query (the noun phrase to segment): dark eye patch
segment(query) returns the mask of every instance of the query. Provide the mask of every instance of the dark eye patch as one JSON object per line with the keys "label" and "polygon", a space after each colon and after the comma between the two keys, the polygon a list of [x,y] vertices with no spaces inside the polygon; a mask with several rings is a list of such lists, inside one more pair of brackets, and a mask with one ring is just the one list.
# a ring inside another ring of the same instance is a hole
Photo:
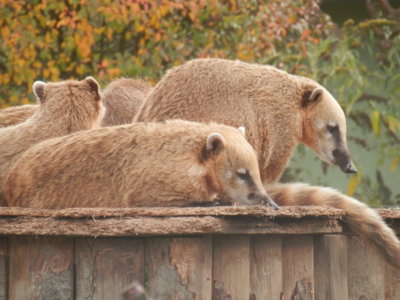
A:
{"label": "dark eye patch", "polygon": [[250,179],[250,175],[248,170],[246,168],[245,173],[239,172],[237,172],[237,176],[242,180],[244,181],[248,181]]}
{"label": "dark eye patch", "polygon": [[329,133],[333,134],[337,134],[339,132],[339,128],[338,125],[333,125],[335,126],[329,125],[327,125],[327,129]]}

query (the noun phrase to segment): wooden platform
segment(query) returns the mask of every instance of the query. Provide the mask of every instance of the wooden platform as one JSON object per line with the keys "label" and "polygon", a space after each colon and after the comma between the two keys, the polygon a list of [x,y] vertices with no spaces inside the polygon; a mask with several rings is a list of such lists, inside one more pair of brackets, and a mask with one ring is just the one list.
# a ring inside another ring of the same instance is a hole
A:
{"label": "wooden platform", "polygon": [[[143,284],[151,299],[317,299],[323,300],[336,299],[400,299],[400,271],[392,269],[372,247],[347,234],[341,220],[344,211],[319,207],[285,207],[277,211],[266,207],[210,207],[206,208],[170,208],[84,209],[45,210],[12,208],[0,208],[0,299],[121,299],[121,292],[135,280]],[[390,225],[399,233],[400,214],[398,210],[378,210]]]}

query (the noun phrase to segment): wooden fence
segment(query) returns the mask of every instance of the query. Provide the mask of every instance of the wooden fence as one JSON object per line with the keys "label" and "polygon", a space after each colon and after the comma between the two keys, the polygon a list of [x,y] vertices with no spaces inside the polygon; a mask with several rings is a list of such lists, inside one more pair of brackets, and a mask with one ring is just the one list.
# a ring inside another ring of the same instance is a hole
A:
{"label": "wooden fence", "polygon": [[[400,271],[392,269],[371,246],[354,237],[346,235],[346,229],[340,221],[344,211],[317,207],[285,207],[277,211],[263,207],[212,207],[208,208],[161,208],[37,210],[33,209],[0,208],[0,299],[20,300],[35,299],[121,299],[121,293],[134,280],[142,283],[152,299],[243,299],[248,300],[263,299],[330,300],[355,299],[359,300],[400,299]],[[400,210],[379,210],[398,233],[400,228]]]}

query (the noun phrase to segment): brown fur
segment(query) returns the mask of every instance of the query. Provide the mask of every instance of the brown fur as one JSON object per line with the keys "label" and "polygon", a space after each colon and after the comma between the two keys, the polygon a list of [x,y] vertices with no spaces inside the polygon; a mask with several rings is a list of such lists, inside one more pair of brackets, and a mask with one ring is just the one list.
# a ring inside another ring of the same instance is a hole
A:
{"label": "brown fur", "polygon": [[0,127],[5,127],[21,123],[22,122],[31,117],[37,110],[39,106],[34,104],[26,104],[28,105],[15,106],[2,109],[0,109]]}
{"label": "brown fur", "polygon": [[[318,105],[307,105],[305,98],[310,96],[315,88],[323,88],[317,83],[307,78],[291,75],[273,67],[219,59],[196,59],[169,71],[155,87],[146,99],[134,120],[139,121],[158,121],[176,118],[204,122],[212,121],[237,127],[244,126],[247,132],[247,138],[257,152],[262,180],[268,183],[275,182],[279,179],[293,152],[298,142],[306,142],[311,148],[315,149],[307,136],[303,136],[304,130],[315,119],[313,112],[323,110],[319,107],[334,106],[336,102],[327,91]],[[334,119],[342,124],[342,128],[346,126],[343,112],[337,103],[331,113],[341,115]]]}
{"label": "brown fur", "polygon": [[[151,85],[144,81],[127,78],[121,78],[113,81],[104,89],[103,96],[103,103],[106,108],[106,111],[101,123],[102,127],[109,126],[127,124],[131,123],[133,118],[139,109],[146,96],[152,89]],[[30,117],[35,113],[39,106],[40,105],[30,104],[28,105],[24,105],[11,107],[0,110],[0,127],[10,126],[21,123]]]}
{"label": "brown fur", "polygon": [[[185,206],[213,201],[216,196],[243,204],[250,204],[254,195],[266,195],[260,179],[256,154],[239,130],[228,126],[215,124],[203,124],[178,120],[165,123],[139,123],[128,125],[109,127],[76,133],[68,136],[48,140],[36,145],[25,152],[12,167],[4,182],[4,198],[9,206],[23,206],[43,208],[86,207],[168,206]],[[252,180],[248,185],[240,180],[236,172],[241,169],[249,170]]]}
{"label": "brown fur", "polygon": [[91,78],[80,81],[68,81],[43,84],[43,89],[34,86],[34,90],[40,103],[40,107],[31,117],[24,122],[16,125],[0,128],[0,143],[1,147],[0,156],[0,184],[7,171],[15,159],[31,146],[41,141],[54,137],[66,135],[76,131],[98,127],[104,110],[101,100],[97,82]]}
{"label": "brown fur", "polygon": [[318,205],[332,207],[345,210],[346,214],[343,218],[344,221],[354,233],[363,238],[368,240],[380,250],[388,261],[395,267],[400,268],[400,243],[395,234],[385,223],[382,219],[375,211],[359,201],[355,199],[342,194],[334,189],[325,187],[316,187],[305,184],[298,183],[292,184],[273,184],[265,187],[271,197],[276,201],[278,205],[287,206]]}
{"label": "brown fur", "polygon": [[134,116],[135,116],[147,94],[150,92],[152,87],[146,82],[142,80],[136,80],[128,78],[121,78],[113,81],[106,87],[103,93],[103,102],[106,108],[106,113],[102,121],[102,126],[109,126],[126,124],[131,123]]}

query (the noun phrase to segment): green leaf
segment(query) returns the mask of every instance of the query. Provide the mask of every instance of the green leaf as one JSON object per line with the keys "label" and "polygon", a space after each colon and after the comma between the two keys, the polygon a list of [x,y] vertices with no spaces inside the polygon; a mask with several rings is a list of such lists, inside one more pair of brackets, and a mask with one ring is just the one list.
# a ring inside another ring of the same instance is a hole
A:
{"label": "green leaf", "polygon": [[380,112],[377,110],[375,110],[371,112],[370,116],[371,126],[373,131],[376,136],[379,136],[380,134],[380,123],[379,125],[380,119]]}

